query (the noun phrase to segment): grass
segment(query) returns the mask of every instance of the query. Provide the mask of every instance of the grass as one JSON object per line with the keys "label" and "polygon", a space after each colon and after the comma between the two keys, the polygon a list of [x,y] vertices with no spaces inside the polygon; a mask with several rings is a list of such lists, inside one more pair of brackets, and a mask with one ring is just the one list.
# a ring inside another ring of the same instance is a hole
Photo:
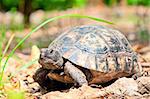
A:
{"label": "grass", "polygon": [[20,71],[29,67],[38,61],[38,59],[32,59],[34,60],[30,61],[24,65],[17,69],[16,70],[15,72],[11,73],[11,74],[8,79],[8,80],[12,78],[10,77],[12,77],[18,73]]}
{"label": "grass", "polygon": [[[0,63],[1,63],[2,55],[3,57],[2,52],[2,47],[3,47],[6,36],[6,30],[4,26],[1,26],[0,31],[1,29],[0,33],[1,31],[0,35],[1,33],[0,38]],[[2,64],[0,64],[0,65],[1,65]]]}
{"label": "grass", "polygon": [[[104,20],[102,19],[89,16],[76,14],[65,14],[67,15],[58,16],[48,19],[33,29],[32,30],[32,31],[27,34],[24,38],[19,41],[17,45],[13,48],[6,58],[5,62],[4,62],[3,66],[1,66],[0,81],[1,86],[3,82],[4,69],[5,71],[6,65],[10,57],[12,57],[18,47],[22,45],[26,39],[28,39],[31,35],[32,34],[38,30],[42,27],[50,22],[63,18],[71,17],[74,18],[85,18],[93,20],[100,22],[108,23],[109,24],[113,24],[113,23],[106,20]],[[12,40],[14,37],[14,35],[12,35],[7,44],[3,53],[2,54],[2,50],[0,52],[0,64],[2,60],[6,55],[5,55],[10,45]],[[21,68],[21,69],[29,67],[29,66],[35,62],[36,62],[35,60],[31,62],[30,62],[26,65]],[[1,35],[2,33],[2,36],[0,37],[5,38],[5,32],[2,31]],[[2,47],[3,39],[0,43],[0,48],[2,49],[3,45]],[[22,98],[17,98],[20,99]],[[11,93],[13,93],[12,91]]]}
{"label": "grass", "polygon": [[7,99],[24,99],[24,91],[17,91],[9,90],[11,91],[7,91]]}

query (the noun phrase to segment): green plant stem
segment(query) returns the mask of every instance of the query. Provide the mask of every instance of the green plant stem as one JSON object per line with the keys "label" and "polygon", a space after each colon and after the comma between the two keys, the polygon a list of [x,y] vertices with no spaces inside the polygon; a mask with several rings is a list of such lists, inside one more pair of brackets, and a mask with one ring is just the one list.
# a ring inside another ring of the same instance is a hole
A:
{"label": "green plant stem", "polygon": [[14,53],[17,48],[28,38],[31,34],[35,32],[43,26],[52,21],[63,18],[68,17],[82,18],[86,18],[101,22],[108,23],[109,24],[113,24],[113,23],[102,19],[89,16],[82,15],[76,14],[67,14],[65,15],[59,16],[51,18],[45,21],[39,25],[26,35],[15,47],[15,48],[12,49],[12,50],[6,59],[6,60],[3,67],[2,66],[2,71],[0,77],[0,83],[2,81],[3,77],[4,70],[9,59]]}
{"label": "green plant stem", "polygon": [[0,26],[0,64],[1,66],[2,54],[3,44],[4,44],[6,37],[6,31],[5,26],[1,25]]}
{"label": "green plant stem", "polygon": [[32,65],[38,61],[38,59],[33,59],[35,60],[30,61],[26,64],[22,66],[22,67],[18,69],[9,76],[11,77],[8,77],[8,80],[15,75],[20,71],[27,68]]}
{"label": "green plant stem", "polygon": [[9,47],[15,35],[16,34],[12,34],[6,46],[2,55],[0,59],[0,69],[1,67],[1,62],[5,55],[8,50]]}
{"label": "green plant stem", "polygon": [[16,34],[12,34],[6,46],[2,55],[2,57],[3,59],[5,55],[8,50],[9,47],[15,35]]}

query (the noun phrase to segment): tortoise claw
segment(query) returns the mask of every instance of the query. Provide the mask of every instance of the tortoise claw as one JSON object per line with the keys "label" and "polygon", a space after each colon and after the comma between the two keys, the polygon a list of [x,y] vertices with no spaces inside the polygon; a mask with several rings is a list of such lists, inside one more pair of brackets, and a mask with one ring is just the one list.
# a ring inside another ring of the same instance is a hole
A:
{"label": "tortoise claw", "polygon": [[90,87],[102,89],[100,88],[103,88],[101,85],[91,84]]}

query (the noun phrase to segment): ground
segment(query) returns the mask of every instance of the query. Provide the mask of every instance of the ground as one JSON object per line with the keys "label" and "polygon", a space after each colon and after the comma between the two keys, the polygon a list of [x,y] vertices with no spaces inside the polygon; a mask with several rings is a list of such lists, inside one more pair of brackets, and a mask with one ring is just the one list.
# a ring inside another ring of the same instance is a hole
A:
{"label": "ground", "polygon": [[[131,44],[133,49],[138,53],[141,64],[144,72],[142,76],[136,80],[129,78],[124,77],[117,80],[111,84],[101,88],[93,88],[89,86],[84,86],[77,88],[69,88],[71,89],[53,91],[49,92],[40,87],[38,83],[33,80],[33,76],[37,69],[41,67],[38,63],[37,60],[40,54],[38,46],[30,46],[34,44],[36,45],[40,45],[40,47],[47,47],[51,40],[52,40],[63,30],[68,26],[71,27],[73,22],[73,26],[77,25],[88,24],[102,24],[93,22],[85,20],[77,19],[60,20],[59,22],[55,22],[48,25],[39,30],[30,37],[24,44],[24,46],[21,46],[23,48],[17,50],[13,57],[11,57],[7,64],[7,65],[3,80],[6,82],[3,87],[1,91],[0,98],[4,99],[10,95],[2,92],[8,92],[9,90],[13,90],[17,92],[23,92],[26,99],[38,99],[38,97],[45,99],[52,99],[50,98],[59,99],[71,99],[72,97],[76,97],[76,99],[84,99],[107,98],[114,99],[119,98],[133,99],[137,98],[139,99],[143,98],[147,99],[150,98],[150,47],[147,42],[145,43],[144,39],[138,37],[137,32],[139,28],[135,21],[136,21],[138,16],[134,17],[136,13],[135,14],[136,7],[129,8],[112,8],[111,10],[107,8],[99,8],[91,7],[93,8],[77,9],[51,13],[47,12],[42,12],[42,14],[46,14],[49,17],[71,13],[77,13],[89,15],[102,18],[111,20],[115,20],[115,25],[111,26],[118,29],[124,33],[127,37]],[[16,34],[16,39],[22,37],[31,30],[29,29],[24,29],[21,35],[20,31],[15,32]],[[9,38],[14,31],[7,31],[7,37]],[[11,50],[16,44],[16,42],[13,42],[10,48]],[[38,11],[36,16],[40,17],[41,11]],[[35,18],[37,23],[41,18]],[[148,30],[150,25],[148,22],[147,22]],[[6,58],[4,58],[2,63],[4,63]],[[114,13],[109,13],[113,10]],[[137,14],[142,15],[142,12]],[[116,11],[115,9],[120,9]],[[9,76],[9,80],[7,79]],[[34,24],[34,20],[33,21]]]}

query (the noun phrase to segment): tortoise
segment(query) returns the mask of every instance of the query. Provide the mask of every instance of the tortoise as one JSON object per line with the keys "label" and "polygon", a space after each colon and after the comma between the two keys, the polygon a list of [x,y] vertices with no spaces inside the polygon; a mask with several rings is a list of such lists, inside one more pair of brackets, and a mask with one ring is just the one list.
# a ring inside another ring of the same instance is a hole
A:
{"label": "tortoise", "polygon": [[138,65],[138,60],[137,53],[132,50],[131,46],[126,38],[122,33],[117,30],[109,28],[104,26],[98,25],[85,25],[81,26],[77,26],[67,30],[59,36],[50,44],[48,48],[45,48],[41,49],[41,53],[40,55],[39,62],[42,66],[43,70],[44,69],[50,70],[47,72],[47,76],[51,79],[62,82],[63,83],[71,83],[78,84],[80,87],[84,84],[88,85],[95,84],[104,83],[120,77],[129,76],[133,75],[134,74],[139,74],[141,69],[139,63]]}

